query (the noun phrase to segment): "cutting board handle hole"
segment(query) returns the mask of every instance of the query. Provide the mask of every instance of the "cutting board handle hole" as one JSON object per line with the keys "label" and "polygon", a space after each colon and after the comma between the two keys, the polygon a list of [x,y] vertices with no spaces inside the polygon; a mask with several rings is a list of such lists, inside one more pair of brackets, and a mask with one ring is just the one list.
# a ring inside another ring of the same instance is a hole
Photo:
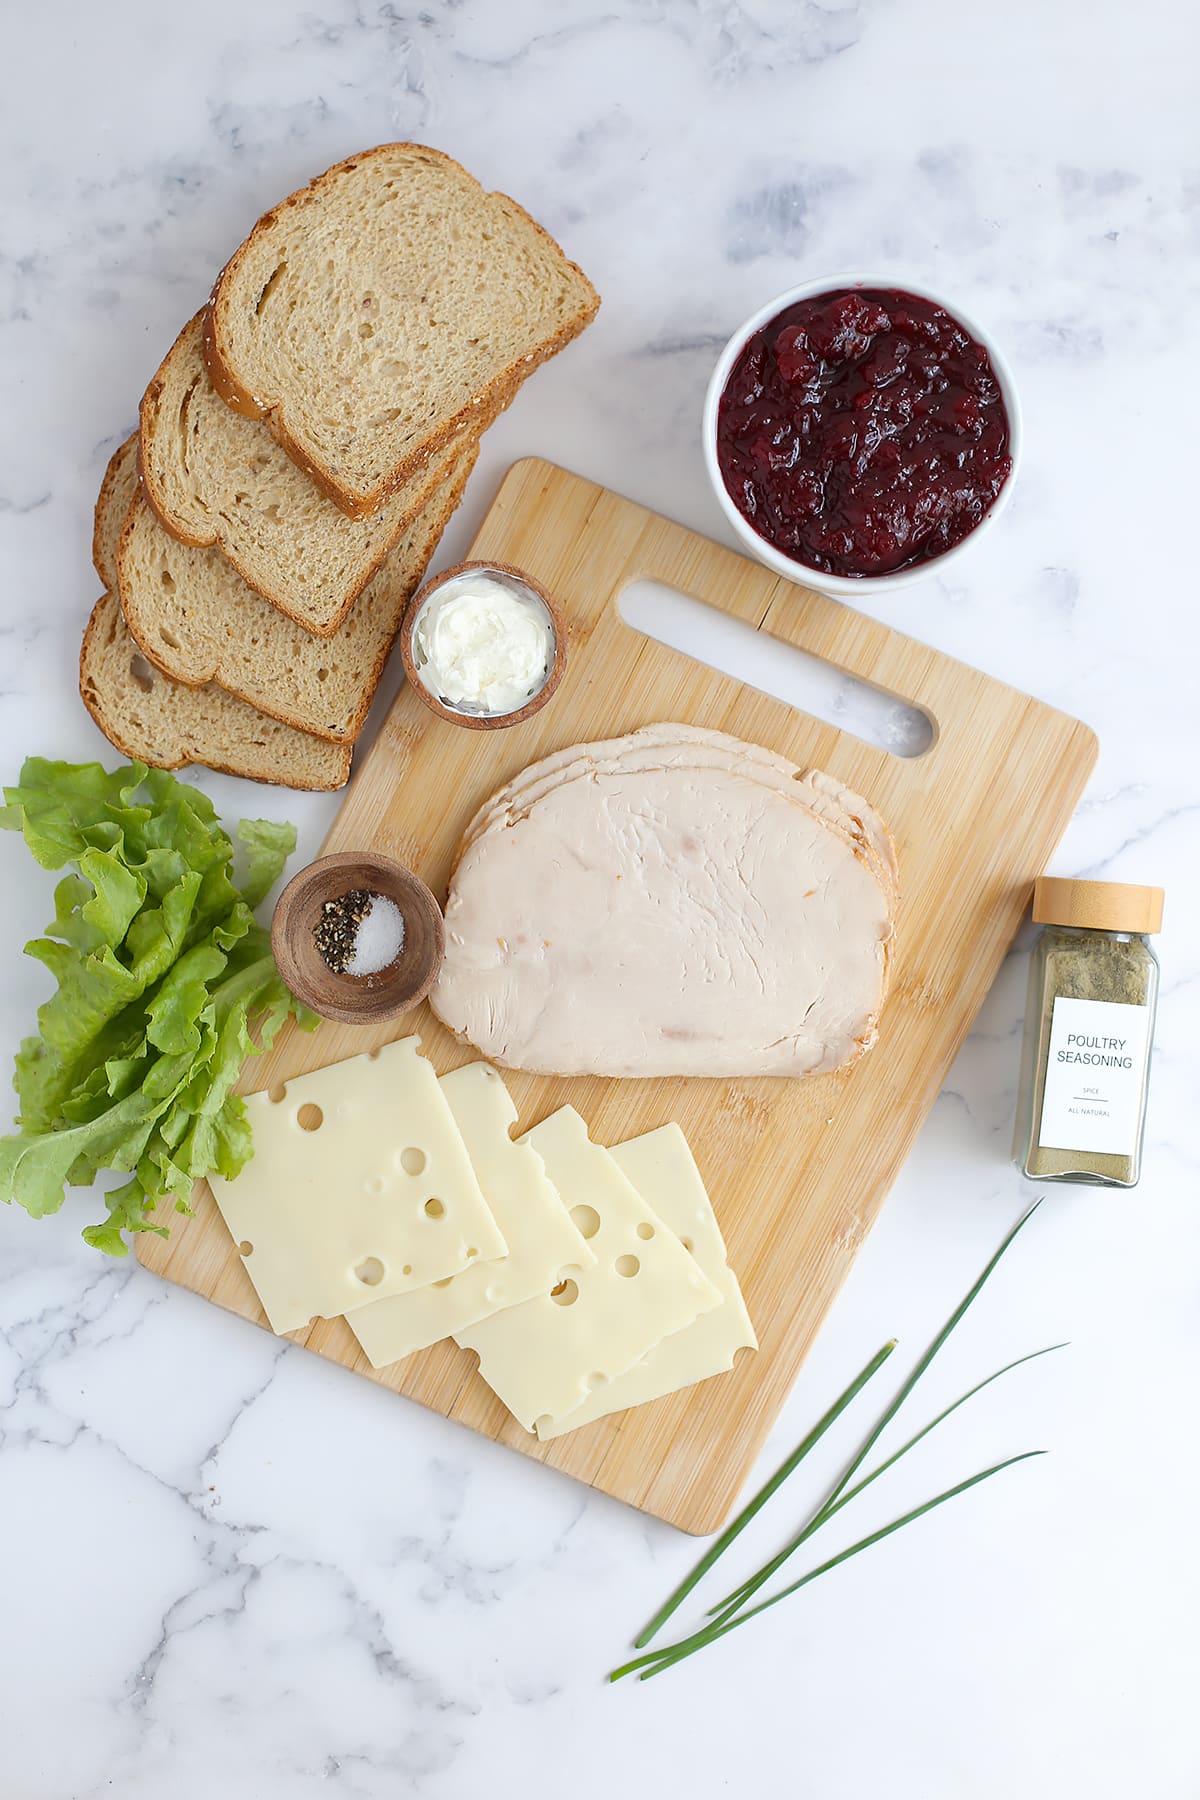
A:
{"label": "cutting board handle hole", "polygon": [[[627,584],[618,597],[621,619],[635,630],[788,705],[899,758],[916,758],[928,752],[936,735],[930,715],[900,697],[873,686],[824,660],[667,584],[640,578]],[[695,643],[702,632],[710,654],[697,658]],[[802,594],[797,594],[797,606],[805,604]]]}

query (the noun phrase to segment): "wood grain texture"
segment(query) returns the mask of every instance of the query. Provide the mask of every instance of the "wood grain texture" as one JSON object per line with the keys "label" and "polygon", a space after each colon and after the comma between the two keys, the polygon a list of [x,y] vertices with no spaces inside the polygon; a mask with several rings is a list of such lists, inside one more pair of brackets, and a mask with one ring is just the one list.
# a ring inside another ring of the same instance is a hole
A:
{"label": "wood grain texture", "polygon": [[[721,1526],[995,976],[1094,762],[1097,742],[1085,726],[838,603],[815,594],[612,493],[536,459],[510,470],[470,552],[525,568],[562,601],[572,631],[567,675],[552,705],[512,731],[473,734],[440,721],[405,689],[356,775],[323,850],[375,849],[413,868],[443,897],[454,849],[475,808],[523,766],[556,749],[656,722],[681,721],[722,730],[833,774],[874,802],[898,838],[902,891],[893,982],[876,1049],[846,1073],[803,1079],[605,1081],[505,1075],[525,1130],[568,1100],[588,1119],[594,1139],[610,1144],[676,1119],[684,1129],[707,1182],[761,1342],[727,1374],[542,1445],[522,1431],[475,1373],[475,1358],[447,1343],[374,1373],[342,1320],[316,1322],[296,1341],[421,1403],[697,1535]],[[916,759],[898,759],[643,637],[619,618],[620,591],[643,577],[672,585],[926,710],[935,725],[932,748]],[[141,1236],[137,1254],[148,1267],[263,1325],[266,1320],[209,1192],[200,1184],[194,1218],[174,1221],[169,1241]],[[289,1030],[245,1074],[247,1088],[263,1088],[415,1031],[439,1072],[472,1059],[424,1007],[383,1027],[325,1025],[314,1037]]]}

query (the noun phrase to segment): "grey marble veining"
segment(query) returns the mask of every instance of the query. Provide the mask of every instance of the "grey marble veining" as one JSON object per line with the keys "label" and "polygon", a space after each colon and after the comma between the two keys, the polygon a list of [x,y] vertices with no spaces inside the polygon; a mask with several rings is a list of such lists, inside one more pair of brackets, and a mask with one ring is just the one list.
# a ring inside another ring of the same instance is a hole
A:
{"label": "grey marble veining", "polygon": [[[1026,458],[1011,510],[974,556],[873,607],[879,616],[1085,719],[1099,731],[1102,758],[1055,869],[1169,888],[1147,1174],[1135,1195],[1056,1191],[928,1384],[921,1419],[1012,1355],[1068,1337],[1071,1349],[988,1390],[861,1504],[864,1531],[994,1458],[1036,1445],[1051,1450],[821,1582],[720,1648],[649,1687],[602,1685],[635,1630],[696,1555],[690,1541],[82,1246],[86,1195],[49,1221],[0,1216],[0,1789],[6,1800],[291,1800],[692,1794],[773,1800],[1059,1800],[1193,1800],[1197,1792],[1194,1368],[1200,1313],[1195,1078],[1200,967],[1191,920],[1198,857],[1194,383],[1200,292],[1200,172],[1193,91],[1200,27],[1174,0],[968,10],[944,0],[563,0],[162,4],[46,5],[0,9],[4,202],[0,219],[0,747],[10,780],[26,752],[105,753],[75,694],[78,634],[97,589],[89,561],[92,501],[148,376],[258,212],[340,156],[389,137],[429,140],[526,204],[584,265],[605,297],[596,325],[533,380],[491,432],[441,556],[460,555],[510,461],[535,451],[722,538],[696,429],[708,370],[731,328],[772,293],[814,272],[880,268],[948,290],[993,327],[1012,357],[1025,408]],[[1029,933],[1020,936],[762,1459],[765,1473],[883,1338],[896,1332],[907,1368],[1030,1194],[1007,1164]],[[43,971],[16,951],[49,916],[50,886],[11,839],[1,844],[6,1059],[45,993]],[[337,804],[198,774],[224,814],[293,817],[311,856]],[[732,1577],[765,1556],[845,1457],[849,1433],[756,1526]]]}

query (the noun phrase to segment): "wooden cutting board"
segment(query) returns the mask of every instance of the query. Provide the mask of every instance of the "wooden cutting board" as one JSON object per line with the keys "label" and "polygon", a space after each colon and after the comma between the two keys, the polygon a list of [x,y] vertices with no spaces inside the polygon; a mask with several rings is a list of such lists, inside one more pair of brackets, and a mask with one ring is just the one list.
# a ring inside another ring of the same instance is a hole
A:
{"label": "wooden cutting board", "polygon": [[[569,665],[558,695],[537,717],[512,730],[474,733],[440,721],[405,689],[353,779],[324,851],[371,848],[400,859],[443,895],[456,842],[479,804],[519,769],[552,750],[667,720],[704,724],[829,771],[876,804],[897,838],[903,887],[893,981],[876,1049],[847,1073],[806,1079],[604,1081],[505,1075],[526,1129],[567,1101],[580,1111],[598,1142],[611,1144],[675,1119],[683,1126],[711,1194],[761,1342],[757,1353],[741,1352],[734,1369],[683,1394],[606,1419],[543,1446],[518,1427],[475,1372],[475,1358],[447,1343],[374,1373],[343,1320],[319,1322],[294,1337],[308,1348],[694,1534],[720,1528],[981,1004],[1097,757],[1096,739],[1084,725],[845,606],[775,577],[763,567],[551,464],[528,459],[510,470],[470,553],[523,567],[562,601],[571,625]],[[628,583],[649,578],[686,592],[925,710],[935,725],[932,747],[917,759],[895,757],[654,642],[621,621],[617,600]],[[147,1267],[265,1326],[258,1299],[206,1186],[198,1186],[194,1218],[174,1220],[169,1241],[141,1235],[137,1255]],[[376,1030],[326,1024],[313,1036],[289,1029],[245,1074],[245,1087],[259,1089],[416,1031],[439,1073],[472,1059],[425,1007]]]}

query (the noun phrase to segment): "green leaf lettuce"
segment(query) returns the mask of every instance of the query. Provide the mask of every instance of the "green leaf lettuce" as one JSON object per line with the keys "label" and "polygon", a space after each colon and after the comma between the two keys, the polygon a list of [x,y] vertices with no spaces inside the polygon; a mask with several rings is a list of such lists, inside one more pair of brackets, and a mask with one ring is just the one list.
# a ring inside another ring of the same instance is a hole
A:
{"label": "green leaf lettuce", "polygon": [[252,915],[281,872],[296,840],[292,826],[243,820],[234,846],[205,794],[165,772],[131,762],[114,770],[29,758],[0,812],[0,827],[21,831],[34,858],[46,869],[74,868],[55,887],[55,919],[25,949],[51,972],[57,989],[38,1011],[38,1035],[24,1039],[16,1059],[17,1133],[0,1140],[0,1199],[17,1201],[36,1217],[59,1209],[66,1185],[89,1185],[106,1169],[130,1176],[107,1194],[108,1218],[84,1231],[86,1241],[111,1254],[126,1254],[126,1231],[167,1231],[159,1211],[187,1210],[194,1180],[214,1170],[227,1177],[238,1174],[252,1151],[244,1105],[232,1091],[246,1058],[267,1047],[289,1014],[311,1028],[317,1021],[289,994],[275,968],[267,932]]}

